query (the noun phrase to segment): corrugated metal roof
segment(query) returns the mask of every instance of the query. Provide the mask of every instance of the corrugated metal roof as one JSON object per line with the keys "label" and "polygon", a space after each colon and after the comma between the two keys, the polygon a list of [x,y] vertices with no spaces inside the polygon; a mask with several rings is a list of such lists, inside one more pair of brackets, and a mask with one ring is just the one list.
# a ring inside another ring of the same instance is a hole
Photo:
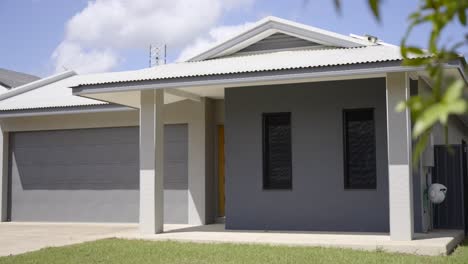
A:
{"label": "corrugated metal roof", "polygon": [[[0,111],[16,110],[37,109],[45,108],[66,107],[78,106],[101,105],[107,104],[109,103],[72,95],[72,89],[68,88],[71,84],[75,82],[74,78],[79,78],[79,76],[62,75],[64,79],[54,79],[55,81],[38,86],[28,90],[26,85],[15,89],[1,95],[4,97],[9,97],[0,101]],[[55,78],[57,76],[52,76],[41,80],[43,80]],[[11,97],[6,96],[10,93],[12,93]],[[22,88],[25,92],[20,92]]]}
{"label": "corrugated metal roof", "polygon": [[20,86],[25,84],[39,79],[39,77],[28,74],[0,68],[0,85],[1,85],[7,88],[12,88]]}
{"label": "corrugated metal roof", "polygon": [[141,70],[82,75],[73,86],[116,83],[137,81],[171,79],[176,78],[205,76],[229,74],[284,70],[310,68],[368,63],[394,61],[402,60],[399,47],[390,45],[379,45],[377,46],[372,46],[352,48],[338,48],[322,49],[279,51],[275,52],[223,58],[192,62],[186,62],[167,64]]}

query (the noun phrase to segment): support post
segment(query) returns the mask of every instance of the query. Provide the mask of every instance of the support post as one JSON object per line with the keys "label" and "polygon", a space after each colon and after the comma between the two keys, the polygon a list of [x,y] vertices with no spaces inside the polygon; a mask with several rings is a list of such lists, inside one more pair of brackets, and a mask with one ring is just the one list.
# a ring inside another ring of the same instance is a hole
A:
{"label": "support post", "polygon": [[8,145],[9,141],[9,136],[8,132],[5,132],[0,126],[0,222],[4,222],[8,221],[8,199],[9,179],[8,174],[9,170],[8,169],[9,149]]}
{"label": "support post", "polygon": [[164,191],[163,187],[164,171],[163,165],[164,157],[164,127],[163,118],[164,92],[161,88],[160,90],[153,90],[141,91],[140,98],[141,107],[140,108],[140,203],[139,220],[140,232],[146,234],[155,234],[163,232],[164,209]]}
{"label": "support post", "polygon": [[411,143],[411,125],[410,114],[408,110],[401,112],[396,112],[395,108],[398,103],[409,98],[409,77],[407,73],[388,73],[386,77],[387,118],[388,155],[389,177],[389,198],[390,220],[390,234],[391,240],[407,241],[413,239],[414,235],[413,196],[412,175],[411,160],[412,156]]}

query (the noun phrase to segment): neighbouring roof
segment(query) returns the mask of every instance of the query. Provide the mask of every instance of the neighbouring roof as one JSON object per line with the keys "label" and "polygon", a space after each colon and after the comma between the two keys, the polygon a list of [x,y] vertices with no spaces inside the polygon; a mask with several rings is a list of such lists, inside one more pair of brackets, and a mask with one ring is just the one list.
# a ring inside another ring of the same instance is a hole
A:
{"label": "neighbouring roof", "polygon": [[349,48],[310,49],[282,51],[249,55],[226,57],[201,61],[174,63],[141,70],[82,75],[73,86],[104,84],[167,79],[208,76],[229,74],[301,69],[334,66],[396,61],[402,60],[399,47],[391,45],[374,45],[368,46]]}
{"label": "neighbouring roof", "polygon": [[0,86],[2,86],[9,89],[10,88],[14,88],[39,79],[39,77],[28,74],[0,68]]}
{"label": "neighbouring roof", "polygon": [[108,104],[109,103],[100,101],[72,95],[72,90],[68,88],[73,82],[73,79],[77,77],[76,73],[72,71],[68,71],[38,80],[16,88],[0,95],[0,111],[36,109],[44,108],[65,107],[79,106],[102,105]]}

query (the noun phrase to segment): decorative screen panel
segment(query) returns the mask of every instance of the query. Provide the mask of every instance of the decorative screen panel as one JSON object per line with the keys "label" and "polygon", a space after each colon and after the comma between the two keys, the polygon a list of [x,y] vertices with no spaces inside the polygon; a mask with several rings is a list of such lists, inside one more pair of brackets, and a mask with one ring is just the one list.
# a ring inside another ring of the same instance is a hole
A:
{"label": "decorative screen panel", "polygon": [[291,117],[290,113],[271,113],[263,115],[263,158],[264,172],[263,187],[266,189],[289,189],[292,187],[291,150]]}
{"label": "decorative screen panel", "polygon": [[375,134],[374,114],[372,109],[356,109],[354,110],[344,110],[344,143],[345,155],[344,159],[345,173],[345,188],[352,189],[376,189],[376,157]]}

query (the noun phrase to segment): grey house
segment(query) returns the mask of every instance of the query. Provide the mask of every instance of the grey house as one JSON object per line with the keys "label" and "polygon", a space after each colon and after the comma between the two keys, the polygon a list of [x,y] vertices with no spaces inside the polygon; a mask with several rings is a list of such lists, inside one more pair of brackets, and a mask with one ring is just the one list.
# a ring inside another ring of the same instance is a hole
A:
{"label": "grey house", "polygon": [[[142,233],[163,233],[163,223],[209,224],[224,216],[227,229],[389,232],[393,240],[412,240],[415,232],[424,232],[434,228],[466,229],[468,198],[465,143],[468,137],[467,120],[459,118],[450,119],[449,142],[456,151],[451,156],[444,145],[442,129],[435,129],[417,169],[411,164],[412,147],[410,114],[394,112],[395,105],[411,95],[430,92],[431,83],[422,68],[401,66],[399,47],[365,36],[346,36],[269,16],[248,30],[187,61],[134,71],[82,75],[66,72],[28,84],[0,96],[0,115],[2,142],[1,220],[10,221],[138,222]],[[429,204],[426,191],[431,182],[441,182],[449,187],[447,200],[439,206]],[[464,58],[445,65],[447,74],[463,77]]]}

